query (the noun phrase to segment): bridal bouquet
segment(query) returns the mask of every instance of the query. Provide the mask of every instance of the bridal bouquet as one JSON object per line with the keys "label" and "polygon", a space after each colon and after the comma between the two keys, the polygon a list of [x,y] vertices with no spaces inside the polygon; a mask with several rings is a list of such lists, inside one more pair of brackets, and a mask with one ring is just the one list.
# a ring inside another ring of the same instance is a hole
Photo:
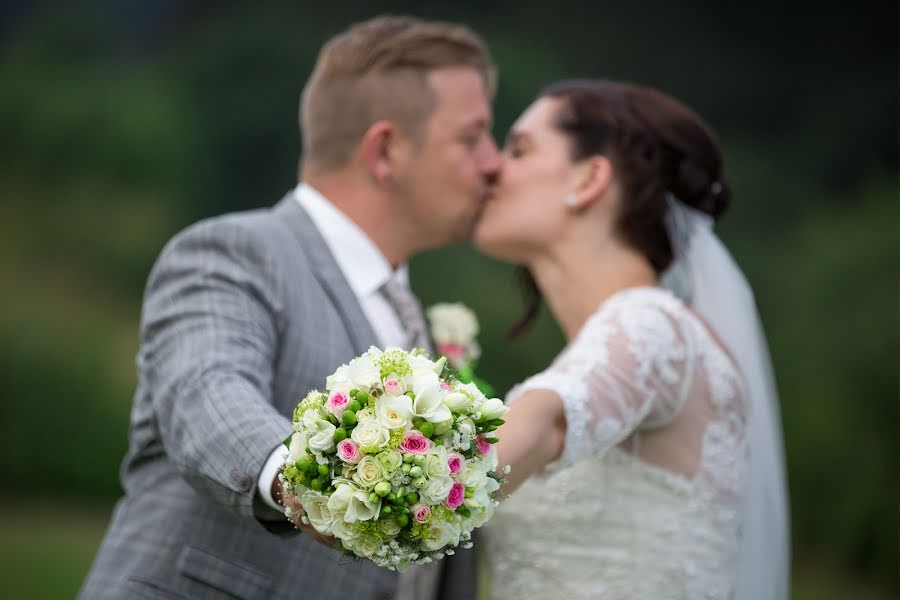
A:
{"label": "bridal bouquet", "polygon": [[451,553],[456,545],[470,546],[471,532],[492,517],[496,502],[491,496],[499,487],[492,433],[501,423],[507,409],[499,399],[486,397],[475,384],[460,382],[446,365],[446,357],[433,362],[423,352],[373,348],[328,376],[324,392],[312,391],[300,402],[293,414],[294,433],[286,442],[289,450],[282,474],[284,485],[299,497],[305,512],[304,520],[321,533],[337,538],[344,553],[369,559],[386,568],[403,570],[412,564],[425,564]]}

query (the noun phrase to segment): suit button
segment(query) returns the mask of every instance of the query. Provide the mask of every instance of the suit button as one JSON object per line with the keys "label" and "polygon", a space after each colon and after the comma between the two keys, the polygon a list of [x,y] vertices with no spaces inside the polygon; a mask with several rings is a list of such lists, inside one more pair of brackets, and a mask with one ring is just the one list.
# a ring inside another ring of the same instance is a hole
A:
{"label": "suit button", "polygon": [[231,482],[237,491],[242,492],[248,492],[252,485],[252,479],[246,474],[236,470],[233,470],[230,476]]}

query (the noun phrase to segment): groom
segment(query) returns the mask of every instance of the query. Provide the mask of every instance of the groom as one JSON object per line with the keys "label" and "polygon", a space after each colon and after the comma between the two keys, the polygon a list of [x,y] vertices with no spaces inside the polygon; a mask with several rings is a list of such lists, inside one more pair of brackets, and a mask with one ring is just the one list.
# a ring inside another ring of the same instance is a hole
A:
{"label": "groom", "polygon": [[[396,575],[365,560],[355,564],[293,529],[282,514],[277,470],[282,456],[280,443],[291,431],[289,414],[309,389],[322,386],[333,369],[374,345],[420,346],[427,343],[420,307],[409,290],[405,262],[416,252],[466,240],[487,198],[500,163],[489,131],[495,70],[483,41],[463,26],[398,17],[381,17],[354,26],[326,43],[303,93],[300,114],[303,144],[300,184],[271,209],[228,215],[199,223],[176,236],[163,251],[148,279],[141,321],[141,345],[137,360],[139,376],[129,431],[130,446],[120,474],[125,491],[79,597],[86,599],[157,598],[288,598],[376,600],[395,597]],[[472,589],[444,589],[444,596],[472,598]],[[466,585],[472,577],[453,573],[442,580]]]}

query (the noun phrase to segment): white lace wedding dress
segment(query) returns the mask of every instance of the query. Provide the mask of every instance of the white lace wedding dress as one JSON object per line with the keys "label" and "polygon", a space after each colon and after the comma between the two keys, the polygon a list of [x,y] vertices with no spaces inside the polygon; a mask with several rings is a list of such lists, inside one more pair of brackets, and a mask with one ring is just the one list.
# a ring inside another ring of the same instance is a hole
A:
{"label": "white lace wedding dress", "polygon": [[621,291],[604,303],[550,368],[526,381],[510,393],[510,400],[533,388],[554,390],[563,399],[567,421],[565,448],[559,460],[524,484],[498,507],[495,517],[485,528],[493,600],[558,599],[726,599],[733,594],[740,525],[739,518],[746,462],[746,410],[741,379],[731,359],[705,325],[682,302],[663,289],[646,287]]}

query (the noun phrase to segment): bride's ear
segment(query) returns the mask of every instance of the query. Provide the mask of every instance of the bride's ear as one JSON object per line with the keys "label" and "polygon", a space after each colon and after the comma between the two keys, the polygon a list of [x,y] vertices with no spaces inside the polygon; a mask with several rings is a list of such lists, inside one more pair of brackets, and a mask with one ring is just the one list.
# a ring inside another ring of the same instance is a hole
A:
{"label": "bride's ear", "polygon": [[568,204],[570,208],[583,209],[602,199],[613,186],[613,173],[611,161],[606,156],[595,156],[585,160],[578,173],[575,187],[570,195]]}

